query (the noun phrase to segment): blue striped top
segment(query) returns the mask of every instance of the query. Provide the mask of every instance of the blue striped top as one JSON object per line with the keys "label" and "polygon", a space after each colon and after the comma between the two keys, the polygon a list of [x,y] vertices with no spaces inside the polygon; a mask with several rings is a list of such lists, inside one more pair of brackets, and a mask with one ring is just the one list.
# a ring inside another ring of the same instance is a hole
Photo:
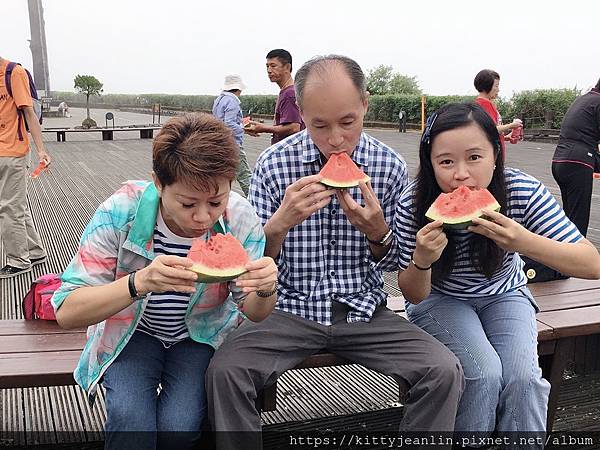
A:
{"label": "blue striped top", "polygon": [[[505,168],[507,195],[507,215],[530,231],[542,236],[559,241],[572,243],[580,241],[583,237],[573,223],[567,218],[559,204],[542,183],[533,177],[516,169]],[[506,252],[500,267],[490,279],[475,270],[470,261],[470,242],[475,234],[466,230],[446,230],[446,233],[453,233],[457,247],[454,268],[447,278],[441,281],[432,280],[432,290],[451,296],[467,298],[505,293],[523,286],[528,282],[522,269],[524,264],[517,252]],[[416,184],[414,180],[403,192],[396,210],[393,225],[398,245],[398,263],[401,270],[405,270],[410,263],[416,244],[417,227],[415,218],[414,191]]]}
{"label": "blue striped top", "polygon": [[[151,293],[146,308],[137,326],[137,330],[147,333],[157,338],[167,347],[189,337],[188,331],[185,322],[185,317],[191,295],[188,293],[167,292],[163,293]],[[173,255],[186,257],[194,239],[179,236],[170,231],[166,225],[159,208],[156,225],[154,230],[153,245],[155,255]]]}

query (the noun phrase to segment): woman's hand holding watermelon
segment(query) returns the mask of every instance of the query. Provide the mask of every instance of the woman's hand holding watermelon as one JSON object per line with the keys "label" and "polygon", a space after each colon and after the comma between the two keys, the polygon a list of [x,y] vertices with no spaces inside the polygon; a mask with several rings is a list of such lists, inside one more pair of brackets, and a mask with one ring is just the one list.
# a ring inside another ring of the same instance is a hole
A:
{"label": "woman's hand holding watermelon", "polygon": [[135,278],[135,285],[137,290],[140,295],[144,295],[150,292],[154,292],[159,293],[172,291],[184,293],[195,293],[195,284],[197,276],[195,273],[184,269],[193,265],[193,263],[190,259],[172,255],[160,255],[155,258],[150,265],[138,271]]}
{"label": "woman's hand holding watermelon", "polygon": [[483,210],[485,218],[476,218],[472,220],[474,225],[469,227],[469,231],[477,233],[487,237],[492,240],[501,248],[507,251],[514,251],[525,254],[528,247],[528,239],[532,233],[512,219],[498,212],[489,210]]}
{"label": "woman's hand holding watermelon", "polygon": [[436,220],[436,221],[429,223],[420,229],[416,235],[416,247],[413,253],[413,261],[420,267],[429,267],[439,259],[444,249],[448,243],[447,237],[442,228],[443,224],[442,220]]}
{"label": "woman's hand holding watermelon", "polygon": [[268,257],[263,257],[256,260],[248,262],[245,267],[248,271],[236,279],[236,285],[241,288],[243,292],[248,293],[259,291],[272,291],[277,280],[278,274],[277,266],[272,258]]}

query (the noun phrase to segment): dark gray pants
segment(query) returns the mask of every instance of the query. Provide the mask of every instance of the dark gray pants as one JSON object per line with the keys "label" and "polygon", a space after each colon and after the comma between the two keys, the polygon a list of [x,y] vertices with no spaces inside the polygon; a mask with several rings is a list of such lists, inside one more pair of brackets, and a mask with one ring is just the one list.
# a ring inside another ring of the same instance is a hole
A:
{"label": "dark gray pants", "polygon": [[249,433],[243,433],[243,442],[237,442],[242,434],[220,432],[242,431],[256,432],[261,430],[260,415],[255,406],[257,395],[264,387],[273,383],[285,371],[292,368],[309,356],[324,349],[383,374],[392,376],[407,393],[400,431],[452,431],[464,381],[462,369],[456,356],[433,337],[385,307],[377,308],[370,322],[346,323],[348,308],[344,305],[334,303],[334,324],[325,326],[289,313],[275,311],[261,323],[244,322],[226,341],[213,356],[206,375],[206,383],[210,420],[215,430],[218,449],[261,448],[260,433],[255,433],[255,439],[248,439]]}

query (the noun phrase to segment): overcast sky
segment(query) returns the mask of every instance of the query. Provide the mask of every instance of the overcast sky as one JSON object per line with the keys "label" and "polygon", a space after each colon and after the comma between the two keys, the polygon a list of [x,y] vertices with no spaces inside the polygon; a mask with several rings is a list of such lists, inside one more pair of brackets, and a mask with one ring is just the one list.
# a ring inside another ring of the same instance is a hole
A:
{"label": "overcast sky", "polygon": [[[273,48],[285,48],[293,54],[295,70],[307,59],[318,54],[339,53],[355,58],[365,72],[380,64],[392,65],[395,71],[417,78],[424,92],[435,95],[475,93],[471,81],[481,68],[493,68],[501,74],[501,96],[510,97],[514,91],[539,88],[592,87],[600,76],[600,0],[495,1],[468,0],[318,0],[291,1],[247,0],[43,0],[51,90],[73,91],[73,78],[78,74],[94,75],[104,84],[104,93],[152,93],[217,94],[226,73],[240,73],[247,86],[245,93],[277,94],[277,86],[269,82],[265,69],[265,54]],[[27,0],[1,0],[3,17],[0,29],[0,56],[32,66],[28,41],[30,34]]]}

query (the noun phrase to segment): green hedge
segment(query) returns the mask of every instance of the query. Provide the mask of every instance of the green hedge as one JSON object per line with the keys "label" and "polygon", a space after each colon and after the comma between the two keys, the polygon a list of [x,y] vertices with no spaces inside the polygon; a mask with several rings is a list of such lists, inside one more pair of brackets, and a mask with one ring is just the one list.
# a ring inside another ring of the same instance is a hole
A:
{"label": "green hedge", "polygon": [[[581,92],[576,89],[548,89],[518,92],[510,100],[498,99],[497,104],[500,113],[506,123],[516,117],[523,119],[527,127],[546,127],[550,125],[554,128],[559,128],[563,117],[570,105]],[[92,105],[130,106],[141,107],[159,103],[163,106],[187,110],[211,110],[215,96],[207,95],[185,95],[151,94],[136,95],[120,94],[107,94],[92,99]],[[369,109],[365,120],[372,121],[397,122],[400,109],[407,113],[408,122],[419,123],[421,119],[421,97],[417,95],[374,95],[369,97]],[[251,108],[254,114],[273,114],[277,97],[273,95],[241,95],[241,105],[243,111],[246,115]],[[429,114],[448,102],[464,102],[473,101],[476,96],[466,96],[453,95],[449,96],[426,96],[426,114]],[[85,96],[69,92],[52,92],[53,100],[81,103],[85,103]]]}

